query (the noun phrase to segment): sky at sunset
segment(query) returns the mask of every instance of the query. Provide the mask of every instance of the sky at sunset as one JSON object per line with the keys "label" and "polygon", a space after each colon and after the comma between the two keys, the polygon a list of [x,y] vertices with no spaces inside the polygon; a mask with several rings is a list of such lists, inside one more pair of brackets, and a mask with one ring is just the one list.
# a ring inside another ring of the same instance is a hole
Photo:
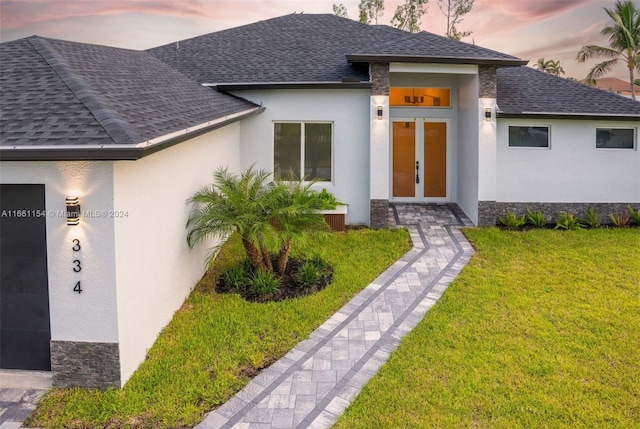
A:
{"label": "sky at sunset", "polygon": [[[0,0],[0,41],[7,41],[36,34],[47,37],[135,49],[144,49],[224,29],[295,12],[314,13],[332,13],[332,4],[341,1],[327,0],[66,0]],[[606,45],[607,40],[598,33],[610,20],[602,8],[613,8],[615,1],[609,0],[476,0],[473,10],[466,16],[459,29],[474,32],[465,41],[530,60],[531,65],[540,57],[560,60],[567,76],[583,79],[596,60],[580,65],[574,60],[578,50],[585,44]],[[445,31],[446,21],[436,4],[436,0],[431,0],[421,26],[423,30],[441,34]],[[378,23],[389,24],[394,11],[401,0],[385,0],[385,13]],[[343,0],[351,18],[357,19],[359,0]],[[610,76],[629,79],[627,69],[621,64]]]}

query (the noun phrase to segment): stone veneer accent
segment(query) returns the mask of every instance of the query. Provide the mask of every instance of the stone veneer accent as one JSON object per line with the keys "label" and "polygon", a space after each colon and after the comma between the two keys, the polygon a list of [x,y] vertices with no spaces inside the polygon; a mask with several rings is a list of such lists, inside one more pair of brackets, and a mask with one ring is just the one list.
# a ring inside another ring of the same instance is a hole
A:
{"label": "stone veneer accent", "polygon": [[497,86],[496,67],[494,66],[479,65],[479,98],[497,98]]}
{"label": "stone veneer accent", "polygon": [[[480,201],[478,204],[478,226],[491,226],[499,223],[498,218],[503,217],[509,212],[512,212],[519,216],[527,215],[527,208],[534,212],[541,210],[548,223],[555,223],[560,213],[564,212],[573,214],[580,218],[584,218],[587,210],[591,207],[601,218],[602,224],[611,224],[608,214],[620,212],[628,214],[628,207],[630,203],[585,203],[529,202],[506,202]],[[631,203],[631,206],[636,210],[640,210],[640,203]]]}
{"label": "stone veneer accent", "polygon": [[120,388],[120,368],[119,343],[100,343],[65,341],[55,341],[51,340],[52,383],[54,387],[83,387],[103,389],[110,387]]}
{"label": "stone veneer accent", "polygon": [[388,228],[388,217],[389,201],[387,200],[375,199],[377,200],[370,200],[370,227],[374,229]]}
{"label": "stone veneer accent", "polygon": [[478,201],[478,226],[492,226],[496,225],[497,218],[496,215],[496,201]]}
{"label": "stone veneer accent", "polygon": [[383,95],[388,96],[389,94],[390,79],[389,74],[389,63],[370,63],[370,79],[372,83],[371,92],[372,95]]}

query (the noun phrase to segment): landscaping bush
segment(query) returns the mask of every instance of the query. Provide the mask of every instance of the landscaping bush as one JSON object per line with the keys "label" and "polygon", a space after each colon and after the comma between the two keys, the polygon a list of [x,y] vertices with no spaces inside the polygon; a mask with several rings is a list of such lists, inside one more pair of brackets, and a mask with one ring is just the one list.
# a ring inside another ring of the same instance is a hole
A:
{"label": "landscaping bush", "polygon": [[583,229],[584,225],[579,221],[575,215],[570,213],[562,212],[559,217],[556,223],[555,229],[572,230]]}
{"label": "landscaping bush", "polygon": [[525,216],[518,217],[514,212],[508,211],[505,217],[499,217],[499,222],[507,228],[510,229],[517,229],[521,227],[525,224]]}
{"label": "landscaping bush", "polygon": [[588,210],[587,210],[585,219],[582,220],[582,224],[583,223],[591,228],[597,228],[601,226],[601,220],[600,215],[598,215],[590,206]]}
{"label": "landscaping bush", "polygon": [[546,220],[541,210],[536,211],[535,213],[533,212],[528,208],[527,209],[527,217],[530,224],[534,227],[539,228],[543,228],[546,224]]}

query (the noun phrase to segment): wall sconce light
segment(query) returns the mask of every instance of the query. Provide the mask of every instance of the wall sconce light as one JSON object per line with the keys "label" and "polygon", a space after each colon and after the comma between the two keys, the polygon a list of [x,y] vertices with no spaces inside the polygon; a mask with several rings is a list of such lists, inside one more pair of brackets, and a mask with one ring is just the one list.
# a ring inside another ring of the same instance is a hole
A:
{"label": "wall sconce light", "polygon": [[67,225],[71,226],[79,224],[80,212],[81,210],[78,197],[66,197],[66,211]]}
{"label": "wall sconce light", "polygon": [[383,106],[379,105],[377,107],[377,120],[382,120],[383,118]]}
{"label": "wall sconce light", "polygon": [[485,110],[484,116],[485,118],[485,122],[491,122],[492,115],[492,111],[491,107],[486,107]]}

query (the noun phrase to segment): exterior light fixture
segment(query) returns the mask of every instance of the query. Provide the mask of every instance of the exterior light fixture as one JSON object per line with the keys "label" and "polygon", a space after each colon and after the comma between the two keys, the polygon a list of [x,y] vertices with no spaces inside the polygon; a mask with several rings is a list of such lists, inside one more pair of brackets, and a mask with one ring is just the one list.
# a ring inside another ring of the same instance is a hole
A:
{"label": "exterior light fixture", "polygon": [[486,107],[485,110],[484,116],[485,118],[485,122],[491,122],[492,115],[492,111],[491,107]]}
{"label": "exterior light fixture", "polygon": [[67,225],[73,226],[79,224],[80,212],[81,210],[78,197],[66,197],[66,211]]}
{"label": "exterior light fixture", "polygon": [[383,106],[379,105],[377,107],[377,120],[382,120],[383,118]]}

